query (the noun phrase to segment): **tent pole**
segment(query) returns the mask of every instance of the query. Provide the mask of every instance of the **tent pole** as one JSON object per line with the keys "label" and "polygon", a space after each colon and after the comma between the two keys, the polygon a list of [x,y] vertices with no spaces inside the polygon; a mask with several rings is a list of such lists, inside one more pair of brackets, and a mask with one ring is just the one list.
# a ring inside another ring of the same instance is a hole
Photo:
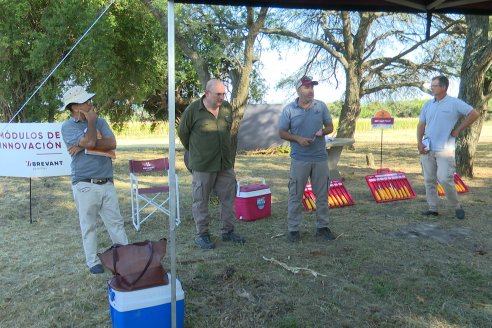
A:
{"label": "tent pole", "polygon": [[30,223],[31,225],[33,221],[32,220],[32,177],[30,177],[29,180],[29,199],[30,219]]}
{"label": "tent pole", "polygon": [[380,144],[381,142],[380,153],[380,168],[384,167],[383,166],[383,130],[381,127],[381,140]]}
{"label": "tent pole", "polygon": [[175,11],[174,1],[168,1],[168,100],[169,150],[169,160],[170,164],[169,175],[170,206],[169,225],[170,240],[171,280],[171,318],[172,328],[176,328],[176,230],[176,215],[177,211],[176,206],[176,192],[175,147]]}

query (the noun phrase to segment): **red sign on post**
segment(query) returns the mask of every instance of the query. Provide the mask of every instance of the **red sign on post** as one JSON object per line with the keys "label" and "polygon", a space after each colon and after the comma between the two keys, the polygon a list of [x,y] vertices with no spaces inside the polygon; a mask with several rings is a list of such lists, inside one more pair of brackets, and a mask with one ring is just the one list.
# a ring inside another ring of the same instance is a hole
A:
{"label": "red sign on post", "polygon": [[371,123],[373,128],[392,128],[394,123],[394,119],[389,112],[383,109],[375,113],[374,117],[371,118]]}
{"label": "red sign on post", "polygon": [[394,119],[393,117],[387,118],[380,118],[375,117],[371,118],[371,123],[373,128],[392,128],[394,123]]}

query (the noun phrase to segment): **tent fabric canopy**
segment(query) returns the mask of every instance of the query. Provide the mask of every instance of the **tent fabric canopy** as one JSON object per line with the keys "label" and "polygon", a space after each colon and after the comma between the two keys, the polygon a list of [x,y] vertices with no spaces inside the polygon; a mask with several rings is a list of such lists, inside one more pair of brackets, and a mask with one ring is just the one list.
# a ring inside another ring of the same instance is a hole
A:
{"label": "tent fabric canopy", "polygon": [[251,6],[256,7],[262,6],[267,7],[295,8],[318,9],[340,10],[351,11],[379,11],[394,12],[425,13],[456,13],[465,14],[492,15],[492,0],[389,0],[290,0],[238,0],[234,1],[218,0],[178,0],[174,2],[216,5]]}

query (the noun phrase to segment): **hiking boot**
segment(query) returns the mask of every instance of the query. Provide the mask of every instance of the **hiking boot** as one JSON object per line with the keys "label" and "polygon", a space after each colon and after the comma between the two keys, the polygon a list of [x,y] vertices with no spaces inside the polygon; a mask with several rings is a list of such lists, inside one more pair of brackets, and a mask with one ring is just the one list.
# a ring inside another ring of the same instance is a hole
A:
{"label": "hiking boot", "polygon": [[290,242],[298,242],[300,239],[300,235],[299,231],[289,231],[287,238]]}
{"label": "hiking boot", "polygon": [[438,216],[438,213],[439,212],[435,211],[428,210],[426,211],[421,212],[422,215],[427,216]]}
{"label": "hiking boot", "polygon": [[209,235],[205,235],[201,236],[197,236],[195,239],[195,243],[201,248],[206,250],[215,248],[215,245],[211,240]]}
{"label": "hiking boot", "polygon": [[98,265],[95,265],[89,269],[90,273],[95,274],[100,274],[104,272],[104,269],[102,265],[100,264],[96,264]]}
{"label": "hiking boot", "polygon": [[245,239],[242,237],[236,234],[232,231],[230,231],[230,232],[222,234],[222,241],[230,241],[234,243],[245,243]]}
{"label": "hiking boot", "polygon": [[455,212],[456,218],[462,220],[465,218],[465,213],[463,209],[464,208],[458,208],[460,209],[456,209]]}
{"label": "hiking boot", "polygon": [[317,237],[320,237],[327,240],[335,240],[336,238],[336,237],[327,226],[323,228],[318,228],[316,234]]}

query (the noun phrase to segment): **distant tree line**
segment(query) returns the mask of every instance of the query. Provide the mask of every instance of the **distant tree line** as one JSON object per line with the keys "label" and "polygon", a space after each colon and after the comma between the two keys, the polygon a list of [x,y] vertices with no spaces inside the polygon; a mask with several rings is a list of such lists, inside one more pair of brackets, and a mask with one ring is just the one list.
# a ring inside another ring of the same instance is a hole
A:
{"label": "distant tree line", "polygon": [[[420,113],[421,109],[423,105],[428,99],[414,99],[410,100],[388,101],[376,101],[362,104],[361,107],[360,118],[369,118],[373,117],[376,112],[382,109],[389,111],[392,116],[402,118],[418,117]],[[339,118],[343,105],[343,101],[336,101],[327,104],[333,117]]]}

